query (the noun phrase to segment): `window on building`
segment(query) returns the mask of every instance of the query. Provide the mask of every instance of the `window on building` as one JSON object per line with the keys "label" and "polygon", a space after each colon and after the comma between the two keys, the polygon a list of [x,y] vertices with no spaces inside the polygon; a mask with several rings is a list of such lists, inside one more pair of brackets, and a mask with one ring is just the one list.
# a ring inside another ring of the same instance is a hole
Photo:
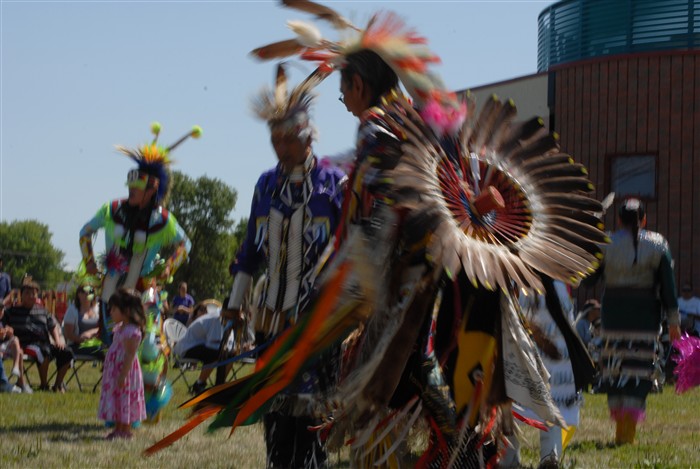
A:
{"label": "window on building", "polygon": [[634,196],[646,199],[656,199],[656,167],[657,165],[656,156],[652,155],[618,155],[611,157],[610,166],[611,190],[615,192],[617,198],[630,196]]}

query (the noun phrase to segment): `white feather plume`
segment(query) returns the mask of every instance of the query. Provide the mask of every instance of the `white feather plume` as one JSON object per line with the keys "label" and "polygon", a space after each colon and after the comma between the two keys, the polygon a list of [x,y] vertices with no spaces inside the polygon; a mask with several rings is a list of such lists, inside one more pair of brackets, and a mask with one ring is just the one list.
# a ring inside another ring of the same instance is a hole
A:
{"label": "white feather plume", "polygon": [[297,36],[297,41],[302,45],[309,48],[319,47],[323,39],[320,30],[313,25],[312,24],[297,20],[287,20],[287,25]]}

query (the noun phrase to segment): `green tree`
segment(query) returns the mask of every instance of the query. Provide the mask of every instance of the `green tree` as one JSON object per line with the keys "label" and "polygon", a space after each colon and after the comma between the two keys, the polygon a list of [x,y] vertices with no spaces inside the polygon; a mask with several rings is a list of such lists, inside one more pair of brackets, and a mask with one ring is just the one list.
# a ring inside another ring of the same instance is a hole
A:
{"label": "green tree", "polygon": [[53,289],[58,283],[66,280],[70,276],[63,271],[63,263],[64,253],[53,246],[51,241],[52,235],[47,225],[34,220],[24,220],[9,222],[0,222],[0,252],[3,258],[4,270],[10,274],[13,287],[18,287],[24,274],[30,274],[39,283],[42,289]]}
{"label": "green tree", "polygon": [[234,230],[233,235],[233,243],[231,247],[231,259],[233,259],[237,253],[239,248],[242,244],[244,240],[247,233],[248,218],[241,218],[237,224]]}
{"label": "green tree", "polygon": [[170,211],[174,214],[192,242],[192,248],[189,255],[189,261],[179,269],[169,290],[171,296],[175,294],[180,281],[187,281],[189,290],[197,300],[209,298],[223,299],[231,283],[228,266],[232,259],[231,251],[236,245],[234,225],[231,215],[237,200],[237,191],[220,180],[203,176],[195,180],[179,172],[173,172],[171,200],[168,205]]}

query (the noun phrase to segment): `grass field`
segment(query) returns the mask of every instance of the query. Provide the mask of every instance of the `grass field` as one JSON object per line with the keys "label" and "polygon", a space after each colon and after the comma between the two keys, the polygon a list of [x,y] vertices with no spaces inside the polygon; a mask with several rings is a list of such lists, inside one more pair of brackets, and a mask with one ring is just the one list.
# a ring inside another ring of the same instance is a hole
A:
{"label": "grass field", "polygon": [[[99,369],[87,365],[81,371],[81,379],[87,392],[79,393],[74,381],[65,395],[37,391],[34,395],[0,394],[0,467],[35,468],[95,467],[229,468],[262,468],[266,460],[261,425],[239,428],[230,439],[226,430],[206,435],[204,425],[173,446],[150,458],[144,458],[141,454],[144,449],[180,425],[187,414],[175,407],[188,397],[182,379],[175,384],[173,400],[163,412],[161,422],[154,425],[144,425],[131,441],[108,442],[103,439],[107,431],[96,416],[99,393],[88,392],[99,377]],[[675,395],[669,386],[662,393],[649,396],[647,420],[640,428],[636,445],[616,448],[610,445],[615,427],[608,418],[604,395],[586,395],[580,426],[564,458],[564,467],[577,468],[645,468],[700,467],[700,393],[698,389],[681,396]],[[523,463],[535,468],[538,458],[538,437],[535,429],[525,428],[522,453]],[[346,458],[331,454],[332,467],[349,467]],[[196,373],[188,371],[188,379],[194,380]],[[39,379],[35,374],[30,376],[35,384]]]}

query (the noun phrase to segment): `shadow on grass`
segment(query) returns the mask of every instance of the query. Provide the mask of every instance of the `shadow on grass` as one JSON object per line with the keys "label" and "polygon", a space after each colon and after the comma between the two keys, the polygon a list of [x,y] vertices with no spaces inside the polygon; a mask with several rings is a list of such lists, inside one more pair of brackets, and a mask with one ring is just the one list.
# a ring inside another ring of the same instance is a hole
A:
{"label": "shadow on grass", "polygon": [[46,422],[46,423],[27,425],[16,425],[0,427],[0,435],[15,433],[38,434],[47,434],[46,439],[50,441],[64,441],[68,442],[93,439],[98,440],[104,439],[106,432],[105,426],[101,424],[82,424],[59,422]]}
{"label": "shadow on grass", "polygon": [[602,441],[597,439],[595,440],[587,440],[577,441],[572,443],[568,446],[567,451],[587,451],[594,450],[613,449],[618,447],[614,442],[610,441]]}

